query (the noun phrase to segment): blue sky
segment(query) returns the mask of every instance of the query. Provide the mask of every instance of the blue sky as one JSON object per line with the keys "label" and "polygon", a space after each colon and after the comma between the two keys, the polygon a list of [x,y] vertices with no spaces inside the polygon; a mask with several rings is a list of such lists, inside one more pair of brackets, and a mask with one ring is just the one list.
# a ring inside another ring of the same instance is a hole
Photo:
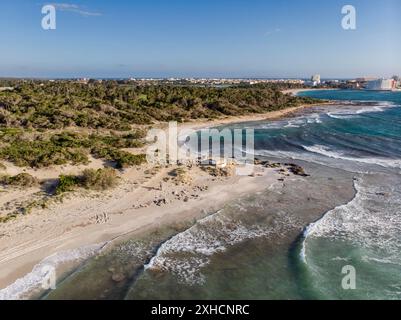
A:
{"label": "blue sky", "polygon": [[[206,77],[307,77],[318,72],[325,78],[336,77],[341,78],[361,76],[389,76],[401,73],[401,18],[401,1],[397,0],[187,0],[113,0],[94,0],[90,1],[68,0],[56,2],[42,2],[38,0],[3,0],[0,15],[0,76],[31,77],[149,77],[189,76]],[[50,3],[57,4],[57,29],[45,31],[41,28],[42,6]],[[347,4],[355,5],[357,12],[357,30],[346,31],[341,28],[341,7]]]}

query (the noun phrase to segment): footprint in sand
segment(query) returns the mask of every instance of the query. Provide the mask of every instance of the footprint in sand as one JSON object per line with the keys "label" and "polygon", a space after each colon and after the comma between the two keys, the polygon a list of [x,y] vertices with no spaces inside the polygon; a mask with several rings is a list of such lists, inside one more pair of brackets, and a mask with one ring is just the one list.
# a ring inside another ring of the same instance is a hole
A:
{"label": "footprint in sand", "polygon": [[96,224],[103,224],[107,223],[110,219],[108,214],[104,212],[103,213],[95,215],[94,218]]}

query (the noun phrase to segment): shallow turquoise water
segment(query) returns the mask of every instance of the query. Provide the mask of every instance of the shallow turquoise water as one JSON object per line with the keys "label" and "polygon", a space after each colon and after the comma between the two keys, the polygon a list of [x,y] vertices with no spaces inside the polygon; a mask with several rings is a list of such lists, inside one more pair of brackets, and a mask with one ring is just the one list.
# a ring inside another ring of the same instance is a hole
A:
{"label": "shallow turquoise water", "polygon": [[314,90],[308,91],[299,92],[297,96],[305,96],[320,99],[338,100],[357,101],[374,101],[381,102],[385,101],[392,102],[396,104],[401,104],[401,92],[381,91],[373,91],[351,90]]}

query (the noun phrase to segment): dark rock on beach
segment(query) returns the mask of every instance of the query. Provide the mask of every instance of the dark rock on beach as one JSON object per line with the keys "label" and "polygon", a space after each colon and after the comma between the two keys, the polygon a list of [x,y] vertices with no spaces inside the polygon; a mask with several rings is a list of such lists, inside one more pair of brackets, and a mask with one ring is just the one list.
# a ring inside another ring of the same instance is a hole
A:
{"label": "dark rock on beach", "polygon": [[294,164],[285,164],[288,168],[289,171],[295,175],[306,177],[310,176],[308,173],[307,175],[305,171],[301,166]]}

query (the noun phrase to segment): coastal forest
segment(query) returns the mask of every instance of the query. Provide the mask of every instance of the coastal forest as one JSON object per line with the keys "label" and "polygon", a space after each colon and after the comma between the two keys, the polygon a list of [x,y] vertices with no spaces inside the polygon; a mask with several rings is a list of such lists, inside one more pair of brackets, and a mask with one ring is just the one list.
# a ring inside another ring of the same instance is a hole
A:
{"label": "coastal forest", "polygon": [[211,87],[180,85],[146,85],[123,83],[115,81],[94,81],[87,83],[80,83],[76,81],[66,81],[14,80],[1,84],[8,89],[0,91],[0,160],[9,161],[18,166],[27,166],[35,168],[69,163],[74,164],[88,163],[88,153],[95,157],[115,162],[118,168],[141,164],[145,159],[144,155],[127,152],[126,148],[141,148],[146,128],[158,123],[172,121],[184,122],[201,119],[216,119],[225,117],[264,113],[316,102],[312,99],[293,96],[281,93],[282,87],[270,85],[264,86],[243,86]]}

